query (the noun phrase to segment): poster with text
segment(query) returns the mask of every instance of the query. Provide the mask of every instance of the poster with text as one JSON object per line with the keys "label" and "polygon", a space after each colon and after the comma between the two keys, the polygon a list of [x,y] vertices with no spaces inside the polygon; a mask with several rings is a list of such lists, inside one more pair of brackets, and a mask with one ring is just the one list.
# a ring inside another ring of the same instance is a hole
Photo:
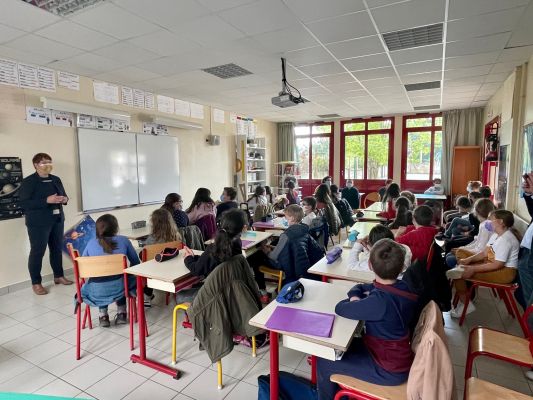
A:
{"label": "poster with text", "polygon": [[0,157],[0,220],[3,220],[17,218],[22,216],[23,212],[19,205],[19,192],[23,178],[21,159],[17,157]]}

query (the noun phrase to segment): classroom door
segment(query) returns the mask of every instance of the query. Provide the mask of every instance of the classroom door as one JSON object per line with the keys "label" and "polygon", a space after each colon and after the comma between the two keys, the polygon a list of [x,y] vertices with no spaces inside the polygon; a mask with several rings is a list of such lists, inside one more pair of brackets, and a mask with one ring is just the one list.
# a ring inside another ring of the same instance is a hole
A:
{"label": "classroom door", "polygon": [[299,177],[298,181],[302,196],[312,196],[316,187],[320,184],[323,177],[333,175],[333,123],[315,123],[313,124],[300,124],[295,127],[296,160],[299,167]]}

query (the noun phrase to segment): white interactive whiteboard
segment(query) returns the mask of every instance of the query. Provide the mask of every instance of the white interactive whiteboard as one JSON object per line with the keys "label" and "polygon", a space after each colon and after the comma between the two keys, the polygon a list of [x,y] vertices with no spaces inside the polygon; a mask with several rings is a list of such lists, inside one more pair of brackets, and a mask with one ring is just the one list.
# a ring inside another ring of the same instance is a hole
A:
{"label": "white interactive whiteboard", "polygon": [[111,208],[163,201],[166,195],[171,192],[179,192],[179,155],[177,138],[169,136],[158,136],[78,128],[78,148],[80,167],[80,174],[82,197],[82,210],[87,211]]}
{"label": "white interactive whiteboard", "polygon": [[139,203],[146,203],[162,201],[168,193],[175,192],[179,192],[179,161],[178,138],[171,136],[155,136],[144,134],[137,134],[137,155],[138,165],[139,199]]}

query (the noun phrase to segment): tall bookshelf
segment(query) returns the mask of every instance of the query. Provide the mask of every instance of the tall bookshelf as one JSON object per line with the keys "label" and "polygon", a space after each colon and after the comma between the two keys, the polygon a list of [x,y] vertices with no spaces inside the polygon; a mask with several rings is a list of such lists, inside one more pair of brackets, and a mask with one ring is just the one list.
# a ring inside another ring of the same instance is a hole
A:
{"label": "tall bookshelf", "polygon": [[238,163],[241,169],[237,171],[237,182],[239,189],[238,193],[240,201],[244,201],[253,194],[257,186],[263,186],[267,185],[266,147],[266,139],[263,137],[258,137],[254,139],[248,139],[243,134],[238,136]]}
{"label": "tall bookshelf", "polygon": [[298,164],[293,161],[282,161],[274,163],[275,169],[276,186],[273,189],[277,195],[282,195],[287,193],[287,185],[290,180],[294,181],[297,189],[301,189],[298,184],[299,176],[300,178]]}

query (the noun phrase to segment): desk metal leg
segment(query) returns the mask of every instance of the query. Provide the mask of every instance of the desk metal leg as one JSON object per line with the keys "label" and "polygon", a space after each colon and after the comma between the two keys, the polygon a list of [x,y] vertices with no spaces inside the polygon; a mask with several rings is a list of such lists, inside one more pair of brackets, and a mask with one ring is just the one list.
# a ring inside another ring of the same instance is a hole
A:
{"label": "desk metal leg", "polygon": [[137,304],[139,344],[139,355],[132,354],[130,358],[133,363],[138,363],[172,376],[177,380],[181,373],[176,369],[170,367],[152,360],[149,360],[146,356],[146,324],[144,308],[143,289],[143,278],[137,275]]}
{"label": "desk metal leg", "polygon": [[317,381],[317,357],[313,355],[311,357],[311,383],[316,385]]}
{"label": "desk metal leg", "polygon": [[322,282],[328,283],[328,277],[324,275],[322,275]]}
{"label": "desk metal leg", "polygon": [[278,339],[279,337],[277,332],[270,331],[270,400],[279,400],[279,348]]}

